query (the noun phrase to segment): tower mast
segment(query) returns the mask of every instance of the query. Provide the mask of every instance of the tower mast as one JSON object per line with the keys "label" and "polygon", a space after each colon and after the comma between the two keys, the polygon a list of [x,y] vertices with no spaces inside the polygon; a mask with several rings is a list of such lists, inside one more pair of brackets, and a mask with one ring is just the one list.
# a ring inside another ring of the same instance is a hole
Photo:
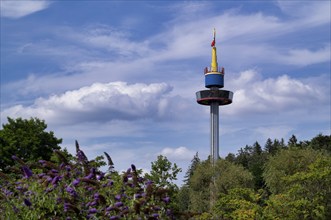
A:
{"label": "tower mast", "polygon": [[210,154],[210,158],[211,162],[214,166],[216,162],[219,158],[219,105],[227,105],[232,103],[233,92],[225,90],[221,90],[224,86],[224,67],[220,70],[218,66],[217,58],[216,41],[216,31],[214,28],[213,36],[213,40],[211,44],[212,50],[211,65],[209,69],[206,67],[204,72],[205,76],[205,87],[210,89],[208,90],[203,90],[196,92],[197,102],[202,105],[209,105],[210,107]]}

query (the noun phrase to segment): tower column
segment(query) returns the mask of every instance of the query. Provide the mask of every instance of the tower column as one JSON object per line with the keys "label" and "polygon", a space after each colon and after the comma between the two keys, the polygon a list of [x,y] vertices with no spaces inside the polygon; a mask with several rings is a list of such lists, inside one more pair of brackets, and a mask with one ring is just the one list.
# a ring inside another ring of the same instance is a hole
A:
{"label": "tower column", "polygon": [[215,164],[219,157],[219,103],[217,102],[211,102],[210,107],[210,114],[211,124],[210,122],[211,128],[211,158],[210,158],[213,165],[215,165]]}
{"label": "tower column", "polygon": [[224,87],[224,68],[219,68],[217,60],[216,39],[216,32],[214,28],[214,36],[213,40],[211,44],[212,50],[211,65],[209,69],[207,67],[204,69],[205,81],[205,87],[210,90],[203,90],[196,92],[197,102],[202,105],[206,105],[210,106],[210,132],[211,130],[210,139],[210,161],[214,168],[216,163],[219,158],[219,106],[232,104],[233,92],[220,89]]}

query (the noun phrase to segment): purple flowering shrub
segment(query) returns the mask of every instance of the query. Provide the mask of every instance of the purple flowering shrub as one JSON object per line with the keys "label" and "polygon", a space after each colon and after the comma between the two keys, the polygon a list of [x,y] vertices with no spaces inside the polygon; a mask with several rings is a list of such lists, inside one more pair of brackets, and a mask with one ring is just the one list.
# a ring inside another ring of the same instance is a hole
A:
{"label": "purple flowering shrub", "polygon": [[42,160],[29,165],[15,156],[11,157],[16,161],[19,168],[20,176],[19,178],[8,175],[0,172],[0,212],[5,219],[107,219],[172,219],[172,213],[169,207],[170,199],[168,189],[156,186],[152,181],[141,177],[142,170],[137,170],[133,164],[127,171],[120,174],[112,170],[113,166],[112,162],[107,164],[111,167],[107,172],[102,172],[96,164],[88,160],[83,151],[80,150],[77,143],[77,153],[76,157],[70,160],[63,154],[59,150],[54,152],[58,159],[58,162],[53,162]]}

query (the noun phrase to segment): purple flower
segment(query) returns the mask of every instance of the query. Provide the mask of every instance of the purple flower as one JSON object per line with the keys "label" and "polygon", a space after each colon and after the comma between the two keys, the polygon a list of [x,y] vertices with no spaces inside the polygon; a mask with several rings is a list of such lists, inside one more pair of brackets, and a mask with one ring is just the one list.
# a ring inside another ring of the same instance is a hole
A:
{"label": "purple flower", "polygon": [[66,171],[69,171],[67,172],[71,171],[71,169],[70,165],[66,165],[65,167]]}
{"label": "purple flower", "polygon": [[26,166],[23,166],[22,169],[25,177],[28,178],[32,176],[33,174],[31,170]]}
{"label": "purple flower", "polygon": [[13,194],[13,192],[11,192],[11,191],[4,188],[2,189],[6,196],[9,196]]}
{"label": "purple flower", "polygon": [[152,217],[157,218],[159,217],[159,214],[158,213],[154,213],[153,215],[152,213]]}
{"label": "purple flower", "polygon": [[49,187],[51,188],[47,188],[46,191],[45,189],[46,193],[52,192],[54,189],[53,187]]}
{"label": "purple flower", "polygon": [[44,160],[39,160],[38,162],[42,164],[44,167],[46,165],[46,161]]}
{"label": "purple flower", "polygon": [[94,196],[95,201],[96,200],[100,199],[100,194],[99,193],[95,193]]}
{"label": "purple flower", "polygon": [[59,167],[61,168],[59,169],[63,169],[65,167],[65,163],[62,162]]}
{"label": "purple flower", "polygon": [[88,187],[87,190],[89,191],[93,191],[95,189],[92,187]]}
{"label": "purple flower", "polygon": [[70,204],[68,203],[64,203],[64,211],[67,212],[70,208]]}
{"label": "purple flower", "polygon": [[116,195],[115,198],[115,200],[120,200],[121,199],[121,195]]}
{"label": "purple flower", "polygon": [[47,174],[43,173],[41,173],[37,175],[39,176],[37,177],[41,178],[45,176]]}
{"label": "purple flower", "polygon": [[92,201],[90,204],[90,206],[95,206],[99,203],[96,201]]}
{"label": "purple flower", "polygon": [[76,179],[72,182],[73,186],[77,187],[76,186],[80,183],[80,179]]}
{"label": "purple flower", "polygon": [[56,200],[56,204],[60,204],[62,202],[62,198],[60,197],[59,196]]}
{"label": "purple flower", "polygon": [[72,188],[68,186],[67,188],[66,186],[66,190],[71,196],[76,197],[77,196],[77,192]]}
{"label": "purple flower", "polygon": [[136,166],[133,164],[131,164],[131,167],[133,171],[136,171]]}
{"label": "purple flower", "polygon": [[114,183],[111,179],[107,184],[107,186],[113,186]]}
{"label": "purple flower", "polygon": [[33,204],[27,199],[24,199],[24,204],[29,207]]}
{"label": "purple flower", "polygon": [[123,204],[122,202],[116,202],[115,205],[116,207],[120,207],[124,205]]}
{"label": "purple flower", "polygon": [[106,173],[101,172],[98,176],[97,174],[97,180],[102,180],[104,178],[105,174]]}
{"label": "purple flower", "polygon": [[56,185],[60,179],[60,176],[55,176],[52,181],[51,183],[54,185]]}
{"label": "purple flower", "polygon": [[142,195],[140,194],[135,194],[135,198],[137,199],[138,198],[142,198]]}
{"label": "purple flower", "polygon": [[111,215],[110,220],[118,220],[120,218],[117,216],[112,216]]}
{"label": "purple flower", "polygon": [[97,213],[97,209],[95,208],[90,208],[89,210],[89,214],[92,214]]}
{"label": "purple flower", "polygon": [[146,182],[146,184],[147,186],[153,184],[153,181],[149,180]]}
{"label": "purple flower", "polygon": [[19,190],[23,190],[23,187],[21,186],[17,186],[16,189]]}
{"label": "purple flower", "polygon": [[164,203],[169,203],[170,201],[170,197],[169,197],[162,198],[162,201],[166,202]]}
{"label": "purple flower", "polygon": [[77,155],[79,161],[84,163],[88,162],[88,160],[86,156],[82,150],[78,150]]}
{"label": "purple flower", "polygon": [[59,171],[55,169],[51,169],[51,172],[54,173],[59,173]]}
{"label": "purple flower", "polygon": [[115,209],[114,207],[110,206],[111,207],[107,207],[106,210],[107,211],[111,211]]}
{"label": "purple flower", "polygon": [[127,170],[127,174],[130,173],[131,173],[131,168],[128,168]]}
{"label": "purple flower", "polygon": [[18,161],[19,159],[16,155],[12,155],[12,159]]}
{"label": "purple flower", "polygon": [[87,176],[84,177],[87,179],[91,179],[95,176],[93,175],[95,174],[91,173]]}

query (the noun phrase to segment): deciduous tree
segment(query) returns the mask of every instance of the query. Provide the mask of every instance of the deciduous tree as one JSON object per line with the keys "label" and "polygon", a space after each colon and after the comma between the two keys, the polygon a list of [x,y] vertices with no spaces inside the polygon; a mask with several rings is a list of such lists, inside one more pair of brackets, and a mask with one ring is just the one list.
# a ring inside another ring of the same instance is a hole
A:
{"label": "deciduous tree", "polygon": [[14,119],[8,117],[8,123],[3,125],[3,129],[0,132],[0,169],[4,172],[6,172],[6,167],[15,164],[11,157],[14,155],[26,161],[35,161],[39,159],[49,160],[52,154],[53,150],[60,149],[59,145],[63,140],[55,137],[53,131],[46,131],[47,126],[44,120],[41,120],[37,118],[24,119],[20,118]]}

